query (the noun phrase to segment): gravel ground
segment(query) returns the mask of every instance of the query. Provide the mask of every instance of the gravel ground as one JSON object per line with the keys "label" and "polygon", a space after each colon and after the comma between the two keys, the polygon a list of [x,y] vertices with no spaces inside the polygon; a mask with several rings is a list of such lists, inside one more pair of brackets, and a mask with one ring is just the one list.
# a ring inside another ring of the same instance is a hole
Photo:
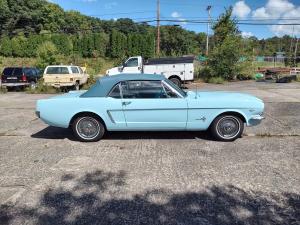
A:
{"label": "gravel ground", "polygon": [[[0,94],[0,224],[154,224],[203,224],[207,225],[258,224],[300,224],[300,87],[299,83],[282,84],[247,82],[238,82],[222,85],[197,84],[200,90],[228,90],[250,93],[263,99],[266,104],[266,120],[258,127],[247,128],[243,137],[232,143],[213,142],[207,132],[119,132],[107,134],[104,140],[97,143],[81,143],[76,141],[68,129],[48,127],[34,116],[34,106],[37,99],[48,97],[47,95],[29,95],[22,93]],[[187,87],[195,89],[195,84]]]}

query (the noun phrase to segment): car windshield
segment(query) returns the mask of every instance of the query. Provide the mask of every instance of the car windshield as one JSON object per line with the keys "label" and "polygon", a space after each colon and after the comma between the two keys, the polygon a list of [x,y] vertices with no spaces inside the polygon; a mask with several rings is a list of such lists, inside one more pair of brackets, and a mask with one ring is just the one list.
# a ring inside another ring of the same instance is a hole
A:
{"label": "car windshield", "polygon": [[171,81],[167,79],[163,80],[167,83],[174,89],[178,92],[184,97],[186,97],[186,92],[184,91],[176,85]]}

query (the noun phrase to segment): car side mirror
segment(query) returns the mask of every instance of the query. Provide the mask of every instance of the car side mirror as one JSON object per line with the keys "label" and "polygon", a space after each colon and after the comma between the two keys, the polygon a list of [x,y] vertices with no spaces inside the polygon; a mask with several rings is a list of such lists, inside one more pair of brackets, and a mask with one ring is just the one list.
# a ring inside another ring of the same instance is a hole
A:
{"label": "car side mirror", "polygon": [[124,67],[123,66],[119,66],[118,69],[119,72],[122,72]]}

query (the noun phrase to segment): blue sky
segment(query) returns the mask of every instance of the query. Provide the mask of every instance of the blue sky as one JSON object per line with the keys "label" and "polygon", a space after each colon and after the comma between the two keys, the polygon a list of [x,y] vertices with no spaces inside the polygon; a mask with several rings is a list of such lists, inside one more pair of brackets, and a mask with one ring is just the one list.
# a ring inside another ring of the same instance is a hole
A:
{"label": "blue sky", "polygon": [[[281,24],[286,23],[300,24],[300,0],[237,0],[208,0],[204,1],[196,0],[161,0],[161,15],[162,19],[175,19],[183,22],[175,24],[180,24],[184,28],[198,32],[206,32],[206,24],[190,24],[183,21],[186,20],[205,20],[207,17],[206,5],[212,5],[211,15],[213,19],[217,18],[224,10],[225,7],[234,6],[234,17],[242,22]],[[136,21],[142,21],[155,19],[156,15],[156,0],[68,0],[50,0],[67,10],[76,10],[86,15],[90,15],[104,19],[130,18]],[[281,36],[285,34],[300,36],[300,25],[262,25],[258,26],[250,25],[238,25],[244,36],[254,35],[260,39],[277,35]],[[174,22],[165,22],[162,24],[174,24]]]}

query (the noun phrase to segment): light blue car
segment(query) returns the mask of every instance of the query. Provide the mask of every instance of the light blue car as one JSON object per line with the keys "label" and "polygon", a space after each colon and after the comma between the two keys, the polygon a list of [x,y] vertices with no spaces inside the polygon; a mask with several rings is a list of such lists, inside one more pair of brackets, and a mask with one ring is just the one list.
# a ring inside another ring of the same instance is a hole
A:
{"label": "light blue car", "polygon": [[210,129],[211,133],[217,140],[226,141],[232,141],[238,138],[242,135],[244,128],[244,124],[250,126],[259,124],[263,118],[264,105],[263,101],[253,96],[245,94],[225,92],[207,92],[183,91],[163,76],[159,75],[139,74],[123,74],[110,77],[104,77],[98,80],[94,86],[87,91],[75,91],[62,95],[43,100],[37,101],[36,113],[45,123],[52,126],[66,128],[71,127],[75,135],[80,141],[89,142],[97,141],[102,138],[106,131],[200,131]]}

